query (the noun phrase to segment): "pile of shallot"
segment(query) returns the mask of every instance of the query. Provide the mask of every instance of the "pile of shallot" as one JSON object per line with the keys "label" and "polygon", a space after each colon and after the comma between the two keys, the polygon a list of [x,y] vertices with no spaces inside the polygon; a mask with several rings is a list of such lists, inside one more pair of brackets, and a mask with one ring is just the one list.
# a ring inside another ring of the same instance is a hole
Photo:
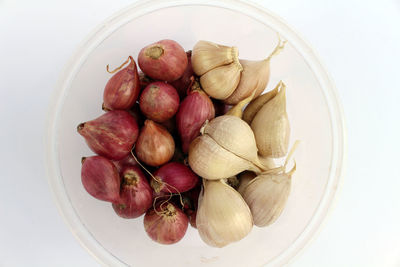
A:
{"label": "pile of shallot", "polygon": [[[122,218],[131,219],[144,216],[144,229],[151,239],[162,244],[173,244],[182,239],[186,232],[189,224],[198,229],[201,239],[210,246],[221,247],[244,238],[254,225],[262,227],[273,223],[281,213],[289,196],[291,177],[296,167],[286,173],[290,128],[286,110],[285,85],[282,81],[271,91],[261,95],[268,84],[271,58],[282,50],[285,43],[280,40],[274,51],[266,59],[255,61],[239,59],[239,49],[206,41],[199,41],[192,50],[187,52],[174,40],[162,40],[144,47],[139,53],[137,61],[140,71],[131,55],[120,67],[108,72],[113,74],[105,86],[102,107],[104,114],[92,120],[78,124],[77,131],[96,155],[82,158],[81,177],[84,188],[93,197],[110,203],[116,214]],[[284,166],[275,165],[275,159],[287,157]]]}

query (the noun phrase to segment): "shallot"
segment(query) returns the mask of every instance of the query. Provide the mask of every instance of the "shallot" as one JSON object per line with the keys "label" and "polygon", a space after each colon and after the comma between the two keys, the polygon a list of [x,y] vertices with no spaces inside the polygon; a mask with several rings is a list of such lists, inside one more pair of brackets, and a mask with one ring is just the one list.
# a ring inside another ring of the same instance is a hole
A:
{"label": "shallot", "polygon": [[197,185],[199,180],[197,175],[188,167],[181,163],[173,162],[164,165],[155,171],[153,175],[156,178],[151,180],[151,185],[155,192],[157,193],[161,191],[168,193],[181,193],[187,191],[191,189]]}
{"label": "shallot", "polygon": [[140,97],[140,108],[143,114],[149,119],[153,120],[157,122],[163,122],[169,119],[174,116],[178,109],[179,105],[179,96],[177,92],[174,87],[166,83],[162,82],[153,82],[148,85],[143,91]]}
{"label": "shallot", "polygon": [[146,212],[150,208],[152,204],[152,191],[145,176],[141,170],[139,166],[128,166],[123,169],[121,173],[122,178],[122,182],[120,196],[120,200],[112,205],[115,211],[120,217],[127,218],[136,218],[140,216]]}
{"label": "shallot", "polygon": [[140,132],[136,145],[135,149],[138,159],[148,165],[153,166],[158,166],[162,165],[170,160],[173,156],[175,148],[175,144],[173,138],[166,129],[162,126],[156,123],[151,120],[146,120]]}
{"label": "shallot", "polygon": [[87,192],[94,197],[100,200],[112,202],[119,202],[120,178],[117,169],[111,161],[104,157],[100,156],[93,156],[91,157],[82,158],[81,177],[82,183]]}
{"label": "shallot", "polygon": [[184,72],[187,66],[188,62],[187,56],[185,51],[176,41],[170,40],[165,39],[149,45],[143,48],[140,52],[138,58],[138,62],[141,69],[145,74],[154,79],[159,80],[171,82],[176,80],[180,78]]}
{"label": "shallot", "polygon": [[139,129],[136,121],[127,111],[119,110],[112,110],[93,120],[79,124],[77,128],[78,133],[84,137],[86,142],[91,149],[93,151],[97,154],[113,160],[118,160],[123,158],[129,154],[138,136]]}
{"label": "shallot", "polygon": [[129,65],[112,76],[106,85],[104,90],[103,99],[103,108],[107,110],[122,109],[128,109],[134,104],[138,97],[140,90],[139,76],[135,62],[131,56],[128,57],[130,61]]}
{"label": "shallot", "polygon": [[188,218],[178,207],[171,203],[165,201],[161,201],[156,204],[155,208],[149,209],[146,214],[144,218],[144,224],[145,230],[151,239],[159,243],[164,244],[172,244],[177,242],[181,240],[185,234],[188,227]]}
{"label": "shallot", "polygon": [[206,120],[211,120],[215,115],[215,111],[213,103],[204,91],[200,89],[198,82],[193,88],[194,88],[182,102],[179,108],[178,112],[176,116],[176,122],[179,134],[181,139],[183,152],[186,153],[188,152],[190,143],[200,134],[200,129]]}

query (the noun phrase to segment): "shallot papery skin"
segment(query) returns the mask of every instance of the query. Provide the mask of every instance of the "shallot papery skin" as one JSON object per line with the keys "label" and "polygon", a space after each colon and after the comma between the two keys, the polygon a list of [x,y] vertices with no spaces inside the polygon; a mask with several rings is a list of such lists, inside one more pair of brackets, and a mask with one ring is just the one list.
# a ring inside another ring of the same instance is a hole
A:
{"label": "shallot papery skin", "polygon": [[108,159],[104,157],[100,156],[94,156],[90,157],[82,158],[81,176],[81,180],[84,187],[89,194],[94,197],[100,200],[112,202],[114,203],[119,201],[120,183],[120,177],[117,169],[112,162]]}
{"label": "shallot papery skin", "polygon": [[179,107],[179,96],[177,92],[174,87],[166,83],[162,82],[153,82],[148,85],[143,91],[140,96],[139,105],[142,112],[147,118],[155,121],[160,123],[166,121],[174,116],[177,111]]}
{"label": "shallot papery skin", "polygon": [[171,82],[176,80],[180,78],[184,72],[187,66],[188,62],[187,56],[185,50],[176,42],[172,40],[165,39],[149,45],[143,48],[140,52],[138,56],[138,63],[140,68],[145,74],[154,79],[158,80]]}
{"label": "shallot papery skin", "polygon": [[176,193],[180,193],[185,192],[193,188],[198,184],[199,180],[197,175],[188,167],[181,163],[174,162],[170,162],[162,166],[153,173],[154,179],[150,182],[155,192]]}
{"label": "shallot papery skin", "polygon": [[176,206],[174,204],[163,201],[161,201],[156,204],[155,208],[149,209],[146,214],[144,218],[144,226],[146,232],[152,240],[161,244],[172,244],[176,243],[182,239],[185,234],[188,227],[188,217]]}
{"label": "shallot papery skin", "polygon": [[140,83],[136,63],[130,56],[130,61],[129,65],[116,73],[110,78],[105,87],[103,95],[103,105],[104,109],[108,110],[112,110],[119,109],[124,110],[129,108],[134,105],[139,95],[140,89]]}
{"label": "shallot papery skin", "polygon": [[182,102],[177,113],[176,118],[176,122],[179,134],[181,139],[183,152],[186,153],[188,152],[190,143],[200,134],[200,129],[206,120],[210,120],[215,117],[215,111],[214,106],[212,102],[205,92],[201,90],[192,90],[189,94]]}
{"label": "shallot papery skin", "polygon": [[121,171],[122,182],[120,196],[120,200],[112,205],[115,211],[120,217],[129,219],[132,218],[136,218],[144,214],[151,206],[153,202],[153,195],[152,190],[145,176],[141,170],[139,166],[127,166]]}
{"label": "shallot papery skin", "polygon": [[118,160],[123,158],[129,154],[138,137],[139,129],[135,120],[127,111],[119,110],[112,110],[93,120],[79,124],[77,128],[79,134],[83,136],[90,149],[97,154],[113,160]]}
{"label": "shallot papery skin", "polygon": [[169,132],[162,126],[158,124],[151,120],[146,120],[141,130],[135,147],[135,151],[137,156],[140,161],[150,166],[160,166],[171,160],[174,154],[175,148],[175,143],[173,138]]}

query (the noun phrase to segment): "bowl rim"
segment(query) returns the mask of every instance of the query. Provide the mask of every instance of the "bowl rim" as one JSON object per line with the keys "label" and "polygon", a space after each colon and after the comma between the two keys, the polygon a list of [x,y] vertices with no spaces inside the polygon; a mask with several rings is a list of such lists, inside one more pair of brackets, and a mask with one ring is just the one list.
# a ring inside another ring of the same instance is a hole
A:
{"label": "bowl rim", "polygon": [[[276,30],[290,42],[296,44],[295,48],[304,58],[320,84],[327,104],[331,121],[332,137],[332,160],[328,179],[323,196],[315,212],[307,225],[292,244],[284,251],[269,262],[263,265],[268,266],[274,266],[286,264],[294,258],[315,237],[332,207],[344,173],[347,145],[346,130],[343,109],[332,79],[316,53],[300,34],[279,17],[263,7],[255,3],[239,0],[212,0],[205,3],[201,0],[141,0],[122,9],[111,16],[93,30],[78,46],[61,73],[50,101],[46,125],[45,146],[45,164],[48,183],[58,210],[64,221],[77,240],[99,263],[109,266],[126,266],[126,264],[101,245],[80,220],[71,203],[65,188],[59,164],[58,143],[58,135],[57,128],[64,97],[74,78],[92,50],[117,29],[136,18],[157,10],[169,7],[200,5],[224,8],[247,15]],[[272,18],[274,22],[273,27],[267,23],[266,18]]]}

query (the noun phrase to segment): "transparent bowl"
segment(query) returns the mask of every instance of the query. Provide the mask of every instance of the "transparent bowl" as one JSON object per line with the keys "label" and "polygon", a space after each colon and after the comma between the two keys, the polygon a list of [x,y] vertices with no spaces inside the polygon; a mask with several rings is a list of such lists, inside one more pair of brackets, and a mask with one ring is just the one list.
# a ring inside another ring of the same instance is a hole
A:
{"label": "transparent bowl", "polygon": [[[316,233],[332,204],[342,172],[345,146],[343,114],[332,81],[314,52],[297,33],[278,17],[258,6],[240,1],[211,1],[193,0],[189,1],[148,1],[136,3],[116,14],[104,22],[81,44],[61,75],[49,113],[47,144],[47,166],[49,183],[60,212],[74,235],[87,250],[104,265],[124,266],[273,266],[285,264],[296,255]],[[184,238],[177,244],[168,246],[160,245],[150,240],[144,231],[142,218],[131,220],[123,219],[114,214],[111,204],[93,199],[83,188],[80,177],[81,157],[93,154],[76,131],[76,126],[81,122],[92,119],[102,114],[101,108],[103,88],[110,76],[105,70],[105,65],[118,66],[131,54],[135,59],[141,47],[158,40],[167,38],[176,40],[186,49],[191,49],[197,40],[204,39],[223,44],[234,45],[239,48],[241,58],[252,59],[262,59],[272,51],[277,42],[277,32],[288,41],[284,51],[271,60],[271,78],[267,90],[271,89],[282,79],[287,85],[287,106],[291,127],[291,143],[301,139],[301,144],[295,154],[297,171],[293,177],[293,185],[287,205],[279,219],[271,226],[264,228],[254,227],[251,233],[241,241],[220,249],[210,247],[202,242],[196,230],[190,227]]]}

